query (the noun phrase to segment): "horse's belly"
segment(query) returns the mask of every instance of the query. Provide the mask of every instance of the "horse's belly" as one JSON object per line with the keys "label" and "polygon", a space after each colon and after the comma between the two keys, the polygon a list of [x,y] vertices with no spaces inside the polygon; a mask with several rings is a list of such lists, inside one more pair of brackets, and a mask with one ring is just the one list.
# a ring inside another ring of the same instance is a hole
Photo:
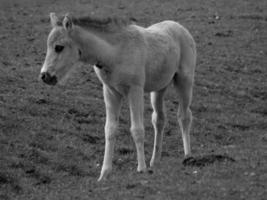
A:
{"label": "horse's belly", "polygon": [[177,72],[178,68],[179,56],[177,52],[173,49],[163,53],[151,56],[150,62],[147,64],[146,69],[146,73],[145,78],[146,76],[145,85],[145,91],[149,92],[153,91],[157,91],[169,85],[171,82],[175,73]]}
{"label": "horse's belly", "polygon": [[150,71],[146,74],[146,78],[145,85],[144,89],[146,92],[157,91],[166,87],[170,84],[173,78],[173,77],[177,70],[175,66],[171,66],[165,65],[156,70],[155,69]]}
{"label": "horse's belly", "polygon": [[155,81],[151,82],[146,84],[144,90],[146,92],[158,91],[166,87],[170,84],[172,79],[167,80],[169,81],[159,81],[161,82]]}
{"label": "horse's belly", "polygon": [[164,33],[158,34],[152,33],[147,36],[148,49],[146,67],[145,74],[146,72],[145,78],[146,76],[145,87],[145,91],[149,92],[153,91],[157,91],[169,85],[175,73],[177,72],[179,63],[180,55],[180,51],[179,44],[174,41],[170,36]]}

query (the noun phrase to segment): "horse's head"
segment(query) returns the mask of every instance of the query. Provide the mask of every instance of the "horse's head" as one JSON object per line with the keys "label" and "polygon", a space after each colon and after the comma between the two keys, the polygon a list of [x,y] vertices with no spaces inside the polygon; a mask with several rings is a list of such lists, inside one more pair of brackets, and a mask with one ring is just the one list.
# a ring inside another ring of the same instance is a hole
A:
{"label": "horse's head", "polygon": [[78,48],[75,44],[70,37],[70,35],[73,29],[73,24],[70,16],[68,15],[65,16],[62,22],[58,19],[55,13],[50,13],[50,17],[52,28],[47,40],[47,51],[45,60],[41,70],[40,78],[47,84],[51,85],[55,85],[59,81],[64,78],[73,66],[79,61],[80,53]]}

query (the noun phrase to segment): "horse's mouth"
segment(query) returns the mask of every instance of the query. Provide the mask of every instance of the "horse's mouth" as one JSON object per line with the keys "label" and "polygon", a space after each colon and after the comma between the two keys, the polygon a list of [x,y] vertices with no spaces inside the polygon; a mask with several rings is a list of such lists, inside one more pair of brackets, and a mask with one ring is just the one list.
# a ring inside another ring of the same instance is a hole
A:
{"label": "horse's mouth", "polygon": [[52,79],[46,82],[45,80],[44,82],[49,85],[52,85],[53,86],[57,84],[57,77],[56,76],[52,76],[51,78]]}
{"label": "horse's mouth", "polygon": [[48,72],[43,72],[41,75],[41,80],[42,78],[43,82],[49,85],[53,85],[52,86],[56,85],[58,81],[56,76],[55,75],[51,76]]}

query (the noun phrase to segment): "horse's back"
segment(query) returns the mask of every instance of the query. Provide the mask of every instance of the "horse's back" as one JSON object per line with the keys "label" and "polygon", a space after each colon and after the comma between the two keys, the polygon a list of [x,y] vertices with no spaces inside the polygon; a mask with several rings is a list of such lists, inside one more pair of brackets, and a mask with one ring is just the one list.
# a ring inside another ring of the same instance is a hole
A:
{"label": "horse's back", "polygon": [[159,32],[164,32],[169,30],[173,28],[173,27],[178,28],[177,30],[182,27],[178,22],[173,21],[169,20],[164,20],[166,21],[162,21],[154,24],[147,27],[146,29],[149,30],[154,31],[152,30]]}
{"label": "horse's back", "polygon": [[[183,26],[176,22],[172,21],[164,21],[145,28],[135,25],[130,26],[131,31],[137,32],[138,37],[143,38],[139,41],[144,41],[141,43],[135,43],[137,48],[138,52],[142,50],[143,54],[142,55],[144,59],[145,68],[140,67],[142,66],[136,66],[136,71],[132,66],[130,70],[134,70],[139,77],[143,76],[145,83],[144,87],[145,91],[157,91],[165,87],[170,84],[175,74],[181,71],[188,73],[187,71],[192,73],[194,67],[189,67],[189,69],[183,69],[182,63],[186,63],[190,55],[190,51],[192,44],[194,47],[194,42],[192,37],[189,33]],[[139,58],[136,54],[133,58]],[[139,68],[145,69],[143,74],[143,71]]]}
{"label": "horse's back", "polygon": [[169,20],[166,20],[152,25],[146,28],[146,30],[152,33],[156,33],[170,36],[171,37],[174,39],[178,39],[177,38],[182,36],[188,34],[190,35],[188,31],[182,25],[177,22]]}
{"label": "horse's back", "polygon": [[166,35],[171,38],[172,41],[175,46],[176,44],[179,51],[179,70],[183,70],[185,73],[190,74],[194,74],[195,67],[196,63],[196,45],[194,40],[192,36],[186,28],[177,22],[169,20],[161,22],[152,25],[147,28],[148,32],[156,32],[160,34]]}

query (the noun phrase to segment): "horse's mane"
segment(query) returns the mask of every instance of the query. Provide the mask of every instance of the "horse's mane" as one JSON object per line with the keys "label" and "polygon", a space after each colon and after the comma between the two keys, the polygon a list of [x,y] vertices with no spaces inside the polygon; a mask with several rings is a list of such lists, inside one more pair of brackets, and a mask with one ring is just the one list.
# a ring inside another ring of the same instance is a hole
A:
{"label": "horse's mane", "polygon": [[[79,18],[73,17],[71,17],[74,25],[76,25],[86,29],[91,29],[102,32],[115,32],[122,29],[128,25],[132,24],[131,23],[131,21],[127,19],[123,18],[113,17],[109,17],[105,18],[88,16],[85,16],[81,17],[77,17]],[[62,25],[62,23],[58,24],[61,25]]]}

